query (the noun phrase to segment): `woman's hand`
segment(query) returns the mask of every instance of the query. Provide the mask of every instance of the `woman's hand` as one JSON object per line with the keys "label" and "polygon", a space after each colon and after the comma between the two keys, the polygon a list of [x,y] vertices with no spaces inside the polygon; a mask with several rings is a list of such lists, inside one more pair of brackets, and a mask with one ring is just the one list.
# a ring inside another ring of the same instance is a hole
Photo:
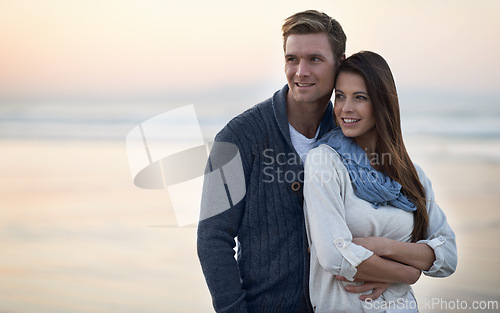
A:
{"label": "woman's hand", "polygon": [[[364,294],[360,295],[359,299],[363,301],[368,300],[374,300],[378,298],[384,291],[392,285],[391,283],[380,282],[366,281],[362,285],[354,286],[345,286],[345,290],[352,293],[362,293],[370,291],[373,291],[369,294]],[[336,275],[335,278],[341,281],[350,282],[344,277]],[[354,281],[360,281],[355,279]]]}

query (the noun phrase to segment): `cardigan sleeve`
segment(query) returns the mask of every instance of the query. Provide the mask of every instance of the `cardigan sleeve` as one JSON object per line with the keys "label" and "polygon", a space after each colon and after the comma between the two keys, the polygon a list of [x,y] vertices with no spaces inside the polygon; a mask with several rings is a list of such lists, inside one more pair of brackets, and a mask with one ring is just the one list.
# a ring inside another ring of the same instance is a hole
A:
{"label": "cardigan sleeve", "polygon": [[[205,175],[202,197],[200,220],[198,224],[197,239],[197,252],[206,281],[213,300],[214,309],[220,313],[247,313],[247,306],[245,300],[245,292],[242,287],[240,275],[235,257],[235,237],[239,234],[239,229],[245,206],[245,200],[244,196],[240,201],[236,201],[230,197],[235,193],[230,190],[233,186],[229,185],[228,180],[230,176],[239,176],[227,171],[217,179],[212,176]],[[227,159],[227,145],[237,148],[244,169],[248,169],[251,156],[243,150],[247,147],[244,146],[228,125],[216,136],[214,146],[211,151],[206,173],[220,167],[220,161]],[[248,171],[244,171],[243,175],[245,184],[248,180]],[[245,185],[237,187],[244,190]]]}
{"label": "cardigan sleeve", "polygon": [[421,182],[425,190],[426,196],[426,206],[429,217],[429,230],[426,239],[418,241],[417,243],[424,243],[433,249],[435,256],[435,260],[429,271],[423,271],[424,275],[435,277],[446,277],[450,275],[455,271],[457,264],[457,251],[455,234],[448,223],[445,214],[436,202],[431,182],[419,166],[415,165],[418,174]]}
{"label": "cardigan sleeve", "polygon": [[352,243],[352,235],[346,223],[345,216],[344,196],[346,184],[350,183],[349,176],[338,154],[332,149],[324,144],[310,151],[305,162],[304,189],[304,209],[309,243],[322,268],[334,275],[340,275],[352,281],[357,271],[356,267],[362,262],[374,254],[373,252],[359,245]]}

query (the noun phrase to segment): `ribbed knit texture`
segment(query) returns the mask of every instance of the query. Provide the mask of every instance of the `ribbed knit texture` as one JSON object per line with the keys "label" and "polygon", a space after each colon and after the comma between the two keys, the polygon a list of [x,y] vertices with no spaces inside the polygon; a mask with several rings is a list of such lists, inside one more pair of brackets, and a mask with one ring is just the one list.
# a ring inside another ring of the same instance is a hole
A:
{"label": "ribbed knit texture", "polygon": [[[295,313],[308,289],[308,274],[309,268],[306,236],[304,223],[302,187],[303,181],[303,165],[291,143],[286,112],[286,94],[289,88],[286,86],[271,98],[257,105],[233,119],[216,137],[216,141],[234,143],[239,149],[243,166],[247,191],[244,199],[225,212],[200,222],[198,226],[198,253],[204,274],[217,312],[272,312]],[[320,137],[332,128],[332,106],[329,104],[321,125]],[[238,262],[234,258],[234,239],[237,235],[239,242]],[[300,183],[300,188],[295,191],[291,188],[293,183]],[[216,157],[218,152],[215,148],[211,152],[211,157]]]}

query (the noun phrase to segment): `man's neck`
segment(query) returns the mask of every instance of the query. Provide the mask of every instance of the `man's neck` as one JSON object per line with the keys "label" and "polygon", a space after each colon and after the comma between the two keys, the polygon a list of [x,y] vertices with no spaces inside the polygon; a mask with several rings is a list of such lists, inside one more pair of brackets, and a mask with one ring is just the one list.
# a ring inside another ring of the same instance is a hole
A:
{"label": "man's neck", "polygon": [[308,138],[313,138],[320,124],[327,107],[329,99],[322,101],[315,102],[311,103],[300,103],[296,102],[292,97],[287,96],[287,115],[288,121],[294,128],[296,130]]}

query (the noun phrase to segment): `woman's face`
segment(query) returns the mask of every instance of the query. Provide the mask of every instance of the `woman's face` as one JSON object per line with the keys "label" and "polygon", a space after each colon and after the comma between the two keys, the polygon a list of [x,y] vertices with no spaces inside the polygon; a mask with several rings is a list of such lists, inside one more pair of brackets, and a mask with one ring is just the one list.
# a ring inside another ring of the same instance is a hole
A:
{"label": "woman's face", "polygon": [[357,139],[356,142],[361,141],[369,141],[376,140],[376,125],[371,102],[362,76],[349,72],[342,72],[338,75],[335,87],[335,93],[334,110],[337,123],[341,128],[345,136]]}

